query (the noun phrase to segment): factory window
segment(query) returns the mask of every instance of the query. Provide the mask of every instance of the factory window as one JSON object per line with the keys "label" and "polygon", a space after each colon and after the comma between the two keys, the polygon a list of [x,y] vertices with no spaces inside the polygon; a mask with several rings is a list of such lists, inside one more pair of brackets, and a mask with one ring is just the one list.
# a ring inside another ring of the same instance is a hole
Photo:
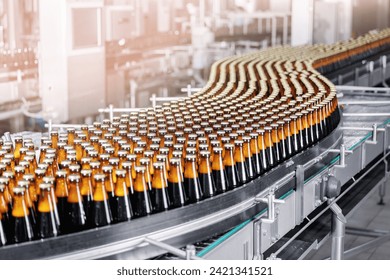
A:
{"label": "factory window", "polygon": [[95,47],[101,45],[100,35],[101,29],[100,17],[101,9],[95,8],[73,8],[72,11],[73,40],[73,49],[77,49]]}

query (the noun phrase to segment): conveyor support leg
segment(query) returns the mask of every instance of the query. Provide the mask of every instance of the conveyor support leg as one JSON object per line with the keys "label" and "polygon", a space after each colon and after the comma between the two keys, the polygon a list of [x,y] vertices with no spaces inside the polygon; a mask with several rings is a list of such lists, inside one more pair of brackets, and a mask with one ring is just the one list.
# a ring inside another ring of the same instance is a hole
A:
{"label": "conveyor support leg", "polygon": [[345,235],[346,219],[342,212],[341,208],[336,204],[334,204],[336,203],[332,204],[330,208],[332,211],[332,221],[331,230],[332,236],[331,259],[334,260],[340,260],[344,258],[344,243]]}

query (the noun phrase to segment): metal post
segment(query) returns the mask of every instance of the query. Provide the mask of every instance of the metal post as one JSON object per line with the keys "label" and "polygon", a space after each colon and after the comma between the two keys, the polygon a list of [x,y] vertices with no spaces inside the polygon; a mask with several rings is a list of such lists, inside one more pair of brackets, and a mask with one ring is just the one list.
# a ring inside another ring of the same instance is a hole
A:
{"label": "metal post", "polygon": [[346,149],[344,144],[341,144],[340,147],[340,166],[345,166],[345,153]]}
{"label": "metal post", "polygon": [[359,85],[359,69],[360,68],[356,67],[354,73],[355,71],[354,81],[354,85],[357,86]]}
{"label": "metal post", "polygon": [[377,124],[373,124],[372,140],[373,143],[376,143],[377,141]]}
{"label": "metal post", "polygon": [[48,122],[48,132],[51,133],[52,129],[52,119],[49,119]]}
{"label": "metal post", "polygon": [[187,245],[186,248],[186,260],[190,260],[194,258],[195,256],[196,258],[196,249],[194,245]]}
{"label": "metal post", "polygon": [[110,122],[112,122],[114,117],[114,112],[113,111],[114,107],[111,103],[109,106],[109,116]]}
{"label": "metal post", "polygon": [[131,108],[135,108],[136,106],[136,94],[137,84],[134,80],[130,80],[130,106]]}
{"label": "metal post", "polygon": [[157,101],[156,100],[156,94],[152,94],[152,98],[151,99],[152,103],[152,107],[155,108],[156,106]]}
{"label": "metal post", "polygon": [[384,200],[384,198],[386,194],[386,187],[388,180],[388,162],[386,158],[383,160],[385,167],[385,178],[384,182],[380,185],[379,190],[379,195],[380,201],[379,199],[378,205],[385,205]]}
{"label": "metal post", "polygon": [[345,229],[347,221],[345,217],[342,213],[342,211],[340,207],[335,203],[334,203],[329,207],[332,211],[332,219],[331,230],[332,238],[331,255],[331,259],[334,260],[340,260],[344,259],[344,247]]}

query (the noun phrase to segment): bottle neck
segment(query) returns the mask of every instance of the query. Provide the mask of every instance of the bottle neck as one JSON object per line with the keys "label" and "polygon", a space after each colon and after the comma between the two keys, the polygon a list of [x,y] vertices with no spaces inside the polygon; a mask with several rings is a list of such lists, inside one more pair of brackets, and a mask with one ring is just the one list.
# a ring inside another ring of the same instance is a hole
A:
{"label": "bottle neck", "polygon": [[162,169],[155,169],[155,171],[152,182],[152,188],[155,189],[162,189],[167,187],[164,178],[164,174]]}
{"label": "bottle neck", "polygon": [[58,178],[57,181],[56,187],[55,191],[56,197],[60,198],[67,197],[68,195],[68,187],[65,178]]}
{"label": "bottle neck", "polygon": [[196,162],[188,161],[185,163],[184,178],[189,178],[187,179],[194,178],[198,178],[198,175],[196,166]]}
{"label": "bottle neck", "polygon": [[128,192],[125,180],[125,177],[117,177],[117,180],[115,188],[115,196],[118,197],[123,197],[129,194],[128,193]]}
{"label": "bottle neck", "polygon": [[68,202],[71,203],[79,203],[82,201],[79,184],[78,182],[70,182],[69,185],[69,191]]}
{"label": "bottle neck", "polygon": [[144,192],[147,189],[146,186],[145,176],[144,173],[140,172],[135,174],[137,175],[136,176],[134,184],[134,191],[140,192]]}
{"label": "bottle neck", "polygon": [[171,165],[168,180],[171,183],[177,183],[181,182],[181,170],[180,166],[176,165]]}
{"label": "bottle neck", "polygon": [[93,196],[93,200],[96,201],[103,201],[107,200],[107,194],[105,189],[104,182],[100,181],[96,181],[96,184]]}
{"label": "bottle neck", "polygon": [[41,192],[41,193],[38,204],[38,212],[42,213],[46,213],[53,212],[53,207],[52,198],[49,192],[50,191],[45,190]]}
{"label": "bottle neck", "polygon": [[83,196],[87,196],[92,195],[93,191],[92,190],[92,184],[91,177],[82,177],[82,184],[81,189],[80,191]]}
{"label": "bottle neck", "polygon": [[26,206],[24,197],[24,193],[23,195],[15,195],[14,200],[12,212],[12,216],[15,218],[23,218],[28,216],[29,215],[29,211]]}

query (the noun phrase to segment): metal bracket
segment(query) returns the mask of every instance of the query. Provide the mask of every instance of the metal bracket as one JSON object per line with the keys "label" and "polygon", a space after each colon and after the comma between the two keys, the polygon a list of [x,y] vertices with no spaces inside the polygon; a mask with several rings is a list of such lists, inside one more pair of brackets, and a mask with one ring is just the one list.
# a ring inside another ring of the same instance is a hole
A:
{"label": "metal bracket", "polygon": [[278,199],[275,198],[274,190],[271,188],[267,197],[256,197],[255,200],[257,202],[261,202],[267,204],[268,208],[268,218],[261,218],[262,222],[267,223],[274,223],[275,219],[276,221],[275,205],[278,204],[284,204],[285,202],[284,200]]}
{"label": "metal bracket", "polygon": [[196,256],[196,250],[194,245],[187,245],[186,250],[184,251],[180,249],[174,247],[166,243],[147,237],[145,237],[139,245],[139,246],[145,243],[149,243],[151,245],[155,246],[164,250],[181,258],[181,259],[192,260],[201,260],[202,258]]}
{"label": "metal bracket", "polygon": [[345,162],[345,158],[346,154],[351,154],[354,152],[350,150],[346,150],[346,148],[344,144],[341,144],[340,147],[340,149],[330,149],[329,152],[335,153],[339,153],[340,155],[340,163],[341,164],[333,166],[336,168],[345,168],[346,166]]}
{"label": "metal bracket", "polygon": [[267,196],[268,197],[255,197],[255,202],[267,204],[268,210],[268,214],[267,218],[261,218],[254,222],[254,259],[262,260],[262,252],[271,244],[275,242],[280,238],[278,234],[278,226],[276,222],[277,218],[277,211],[274,207],[278,204],[285,204],[285,200],[277,199],[275,197],[274,189],[271,187]]}

